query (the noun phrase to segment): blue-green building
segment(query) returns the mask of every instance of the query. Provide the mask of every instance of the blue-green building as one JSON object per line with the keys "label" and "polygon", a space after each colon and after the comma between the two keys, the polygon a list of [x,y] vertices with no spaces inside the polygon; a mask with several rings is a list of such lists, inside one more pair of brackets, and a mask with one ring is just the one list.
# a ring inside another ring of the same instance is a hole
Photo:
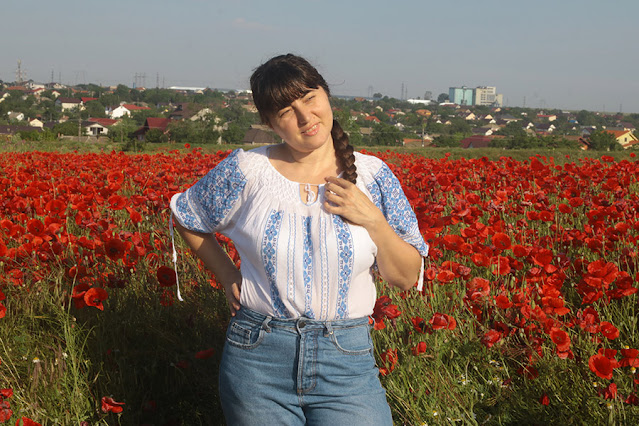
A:
{"label": "blue-green building", "polygon": [[458,105],[462,105],[471,106],[475,104],[475,92],[474,88],[469,88],[465,86],[460,87],[449,87],[449,101]]}

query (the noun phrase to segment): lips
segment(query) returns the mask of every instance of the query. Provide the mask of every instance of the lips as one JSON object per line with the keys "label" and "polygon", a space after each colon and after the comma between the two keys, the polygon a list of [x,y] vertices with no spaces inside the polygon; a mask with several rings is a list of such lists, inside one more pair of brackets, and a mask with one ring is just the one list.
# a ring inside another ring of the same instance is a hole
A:
{"label": "lips", "polygon": [[302,133],[306,136],[312,136],[316,135],[319,131],[319,123],[317,123]]}

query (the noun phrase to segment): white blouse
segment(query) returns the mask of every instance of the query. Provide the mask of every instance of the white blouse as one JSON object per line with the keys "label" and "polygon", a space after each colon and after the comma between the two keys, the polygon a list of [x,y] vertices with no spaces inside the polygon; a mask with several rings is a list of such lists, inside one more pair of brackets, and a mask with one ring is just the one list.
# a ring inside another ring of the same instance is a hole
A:
{"label": "white blouse", "polygon": [[[170,206],[175,218],[187,229],[205,233],[219,232],[232,240],[241,258],[242,287],[240,301],[241,305],[262,313],[280,318],[296,318],[302,316],[323,320],[365,317],[372,314],[376,296],[373,273],[377,248],[364,227],[346,223],[340,216],[327,213],[323,207],[325,185],[320,185],[317,198],[309,203],[301,199],[299,183],[288,180],[273,167],[268,158],[268,146],[248,151],[237,149],[185,192],[176,194],[171,199]],[[416,217],[397,179],[386,164],[378,158],[356,152],[357,185],[381,210],[396,233],[418,250],[421,256],[428,256],[428,247],[419,231]]]}

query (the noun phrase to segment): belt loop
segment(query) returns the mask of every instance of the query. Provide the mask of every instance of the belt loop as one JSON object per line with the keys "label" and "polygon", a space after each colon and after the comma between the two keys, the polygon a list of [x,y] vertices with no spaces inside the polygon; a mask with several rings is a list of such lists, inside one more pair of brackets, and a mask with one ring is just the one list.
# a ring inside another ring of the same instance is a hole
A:
{"label": "belt loop", "polygon": [[325,324],[325,332],[324,336],[327,337],[333,334],[333,328],[330,321],[326,321]]}
{"label": "belt loop", "polygon": [[264,320],[262,324],[262,329],[270,333],[271,331],[269,324],[272,319],[272,317],[271,316],[267,316]]}

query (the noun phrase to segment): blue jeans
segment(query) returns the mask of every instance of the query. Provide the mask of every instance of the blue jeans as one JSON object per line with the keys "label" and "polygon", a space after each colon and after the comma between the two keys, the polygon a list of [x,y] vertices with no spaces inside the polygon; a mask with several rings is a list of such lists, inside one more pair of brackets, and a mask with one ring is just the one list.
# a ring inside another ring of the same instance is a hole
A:
{"label": "blue jeans", "polygon": [[230,322],[220,368],[220,396],[227,424],[252,426],[259,425],[392,425],[392,417],[385,393],[380,383],[375,362],[368,318],[328,321],[319,321],[306,318],[290,319],[272,318],[243,307]]}

